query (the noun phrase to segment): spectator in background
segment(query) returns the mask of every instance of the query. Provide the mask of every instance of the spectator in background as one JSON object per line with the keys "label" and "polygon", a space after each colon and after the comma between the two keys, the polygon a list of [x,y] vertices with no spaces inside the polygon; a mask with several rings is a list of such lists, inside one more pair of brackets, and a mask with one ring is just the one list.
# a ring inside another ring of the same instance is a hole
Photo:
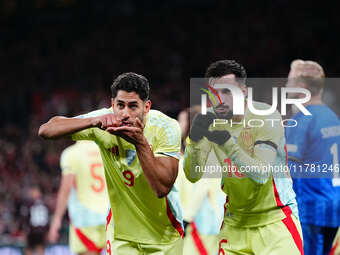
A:
{"label": "spectator in background", "polygon": [[46,205],[43,201],[41,192],[39,186],[33,186],[30,190],[30,197],[31,199],[29,207],[29,218],[28,216],[29,224],[29,230],[27,238],[26,255],[31,255],[35,254],[40,255],[44,255],[45,249],[45,237],[48,229],[49,219],[49,211]]}

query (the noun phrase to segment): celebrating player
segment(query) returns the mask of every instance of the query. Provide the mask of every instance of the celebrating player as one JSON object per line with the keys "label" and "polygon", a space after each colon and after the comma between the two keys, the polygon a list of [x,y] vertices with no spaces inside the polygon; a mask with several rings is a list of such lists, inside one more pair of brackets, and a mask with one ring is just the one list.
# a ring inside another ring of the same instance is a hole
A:
{"label": "celebrating player", "polygon": [[[304,239],[304,252],[309,255],[329,254],[333,240],[340,225],[340,193],[339,164],[338,160],[339,154],[338,150],[340,145],[340,121],[336,114],[322,102],[322,96],[325,75],[323,69],[318,63],[312,61],[294,60],[291,65],[291,69],[289,73],[287,87],[300,88],[304,88],[310,91],[311,95],[311,99],[304,105],[311,115],[305,115],[301,112],[296,113],[292,118],[298,123],[295,127],[286,128],[287,144],[289,163],[294,180],[293,185],[297,198]],[[306,96],[300,93],[292,93],[288,95],[292,98],[298,98]]]}
{"label": "celebrating player", "polygon": [[75,144],[70,146],[63,151],[60,162],[62,173],[62,177],[57,199],[57,204],[53,219],[48,234],[48,238],[51,243],[55,243],[59,236],[59,231],[68,203],[68,209],[70,221],[69,234],[69,238],[70,248],[73,253],[86,255],[99,254],[105,246],[106,237],[105,233],[106,213],[108,209],[108,199],[107,190],[105,182],[104,171],[98,146],[93,141],[77,141]]}
{"label": "celebrating player", "polygon": [[[284,170],[285,162],[285,153],[284,149],[285,141],[283,127],[275,123],[273,128],[270,124],[259,127],[248,126],[249,120],[281,119],[280,114],[276,111],[269,116],[255,115],[248,108],[248,101],[244,100],[236,103],[246,105],[245,115],[233,115],[233,96],[230,90],[216,85],[226,84],[239,89],[246,95],[246,72],[243,66],[232,60],[222,60],[211,64],[206,71],[206,76],[209,80],[209,84],[218,97],[218,103],[208,109],[207,115],[199,114],[193,120],[185,153],[184,167],[187,178],[193,182],[201,178],[202,172],[196,170],[205,167],[207,157],[212,149],[215,153],[220,165],[226,167],[231,171],[223,172],[222,183],[222,189],[227,195],[224,220],[219,239],[219,255],[232,254],[253,254],[257,255],[276,254],[303,254],[301,232],[295,195],[293,191],[291,178],[284,172],[277,174],[269,170],[274,166],[280,166]],[[268,105],[258,102],[253,102],[255,109],[269,109]]]}
{"label": "celebrating player", "polygon": [[103,109],[75,118],[55,117],[40,127],[39,135],[47,139],[51,139],[69,136],[76,140],[94,140],[100,148],[104,166],[114,225],[114,241],[109,243],[107,250],[107,254],[172,254],[176,255],[182,254],[183,244],[182,235],[183,237],[182,219],[178,193],[173,185],[178,174],[178,159],[180,155],[180,130],[177,121],[156,110],[150,110],[151,104],[149,97],[149,84],[147,79],[141,75],[133,73],[124,73],[116,78],[111,86],[112,94],[112,107],[108,109]]}

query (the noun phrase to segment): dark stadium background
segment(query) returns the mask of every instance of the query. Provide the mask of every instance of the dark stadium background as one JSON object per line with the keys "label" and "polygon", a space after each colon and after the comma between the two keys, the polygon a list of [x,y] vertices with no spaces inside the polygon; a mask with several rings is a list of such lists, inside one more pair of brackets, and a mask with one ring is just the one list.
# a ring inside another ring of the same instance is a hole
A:
{"label": "dark stadium background", "polygon": [[[110,102],[110,85],[114,77],[123,72],[132,71],[145,75],[150,81],[153,106],[175,118],[180,110],[189,106],[189,77],[202,77],[208,64],[217,59],[235,59],[246,67],[249,77],[287,77],[291,60],[298,58],[318,61],[325,69],[327,76],[336,77],[340,73],[339,28],[338,8],[327,1],[320,2],[275,0],[269,1],[222,1],[204,0],[174,1],[146,0],[0,0],[0,142],[0,245],[12,245],[21,247],[25,244],[26,228],[25,208],[29,186],[36,184],[41,187],[44,199],[53,212],[56,194],[60,179],[59,158],[61,150],[70,142],[47,142],[37,137],[37,130],[40,124],[54,115],[71,116],[100,107],[108,106]],[[337,97],[340,93],[340,87],[327,88],[332,96],[331,106],[339,115],[340,107]],[[62,242],[67,242],[67,221],[66,216]]]}

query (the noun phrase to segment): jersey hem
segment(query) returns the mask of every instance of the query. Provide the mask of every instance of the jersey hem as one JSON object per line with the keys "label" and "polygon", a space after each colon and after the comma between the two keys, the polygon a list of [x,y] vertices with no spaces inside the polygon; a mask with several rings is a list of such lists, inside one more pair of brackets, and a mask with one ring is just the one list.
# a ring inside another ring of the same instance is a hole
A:
{"label": "jersey hem", "polygon": [[278,222],[283,220],[287,216],[283,215],[278,218],[274,219],[273,220],[262,223],[254,224],[250,224],[234,223],[229,221],[231,220],[225,220],[224,218],[223,223],[225,224],[233,227],[248,228],[259,227],[264,226]]}
{"label": "jersey hem", "polygon": [[156,242],[152,240],[136,240],[136,238],[131,238],[131,236],[127,236],[120,234],[122,235],[115,235],[114,233],[114,239],[132,242],[134,243],[138,243],[152,245],[168,245],[176,242],[180,239],[182,239],[180,235],[177,232],[178,236],[178,237],[168,242]]}

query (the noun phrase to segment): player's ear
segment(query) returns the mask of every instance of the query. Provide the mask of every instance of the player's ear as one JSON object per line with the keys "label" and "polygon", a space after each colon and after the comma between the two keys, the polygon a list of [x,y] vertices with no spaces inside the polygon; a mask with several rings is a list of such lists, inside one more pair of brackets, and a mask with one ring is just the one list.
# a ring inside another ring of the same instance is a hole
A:
{"label": "player's ear", "polygon": [[114,98],[111,98],[111,105],[113,109],[114,103]]}
{"label": "player's ear", "polygon": [[145,114],[148,113],[151,107],[151,102],[152,101],[148,100],[144,103],[144,112]]}
{"label": "player's ear", "polygon": [[297,84],[297,87],[302,88],[308,89],[308,87],[306,83],[302,81],[298,80],[296,84]]}
{"label": "player's ear", "polygon": [[244,94],[245,97],[247,97],[247,86],[245,84],[241,84],[240,86],[243,94]]}

